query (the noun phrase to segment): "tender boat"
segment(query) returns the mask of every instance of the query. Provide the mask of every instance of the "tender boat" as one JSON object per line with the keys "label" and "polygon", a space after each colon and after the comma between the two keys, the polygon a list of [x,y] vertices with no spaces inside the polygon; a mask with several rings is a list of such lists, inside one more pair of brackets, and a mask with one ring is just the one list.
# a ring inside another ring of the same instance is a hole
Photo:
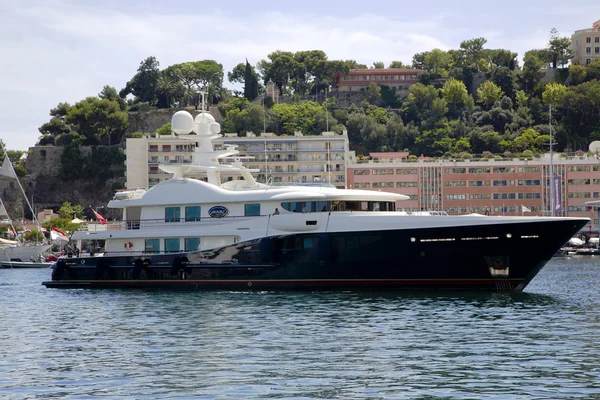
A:
{"label": "tender boat", "polygon": [[273,186],[257,182],[249,169],[243,166],[237,150],[232,146],[220,151],[213,151],[211,140],[219,136],[220,127],[211,115],[203,112],[194,119],[187,111],[179,111],[172,118],[172,130],[196,145],[192,163],[160,165],[162,170],[173,174],[173,178],[148,189],[117,193],[107,206],[123,210],[123,221],[96,231],[75,232],[73,240],[105,240],[105,251],[102,257],[68,257],[59,259],[52,269],[52,279],[42,284],[50,288],[138,288],[290,290],[333,290],[421,288],[500,290],[522,290],[562,246],[590,220],[585,218],[483,216],[478,214],[451,216],[438,212],[397,212],[395,203],[408,197],[392,193],[358,190],[347,190],[324,186]]}

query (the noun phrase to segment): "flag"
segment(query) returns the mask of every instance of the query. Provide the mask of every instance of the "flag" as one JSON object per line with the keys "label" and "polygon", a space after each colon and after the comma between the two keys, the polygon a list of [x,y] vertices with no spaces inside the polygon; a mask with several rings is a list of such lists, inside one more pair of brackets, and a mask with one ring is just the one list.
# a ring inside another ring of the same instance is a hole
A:
{"label": "flag", "polygon": [[522,212],[531,212],[531,209],[523,205],[522,206]]}
{"label": "flag", "polygon": [[102,216],[98,213],[92,208],[92,210],[97,220],[101,222],[101,224],[107,224],[107,220]]}
{"label": "flag", "polygon": [[51,228],[50,235],[52,240],[56,240],[67,241],[68,243],[69,239],[68,237],[65,233],[58,229],[53,226]]}
{"label": "flag", "polygon": [[9,226],[8,229],[16,239],[17,235],[15,231],[12,226]]}
{"label": "flag", "polygon": [[17,178],[17,176],[15,172],[11,162],[8,156],[5,156],[2,166],[0,169],[0,175],[3,175],[9,177]]}

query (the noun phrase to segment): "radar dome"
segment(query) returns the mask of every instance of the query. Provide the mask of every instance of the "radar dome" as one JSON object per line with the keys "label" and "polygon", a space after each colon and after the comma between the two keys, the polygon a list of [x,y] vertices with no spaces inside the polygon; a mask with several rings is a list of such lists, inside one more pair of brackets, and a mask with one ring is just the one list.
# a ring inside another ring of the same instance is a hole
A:
{"label": "radar dome", "polygon": [[210,132],[214,134],[220,133],[220,125],[218,123],[214,122],[210,124]]}
{"label": "radar dome", "polygon": [[211,114],[207,113],[200,113],[195,117],[194,122],[197,123],[201,124],[203,123],[207,124],[214,123],[215,121],[214,117]]}
{"label": "radar dome", "polygon": [[171,123],[171,130],[179,135],[186,135],[191,133],[193,129],[193,117],[189,112],[185,111],[178,111],[173,115]]}
{"label": "radar dome", "polygon": [[600,151],[600,141],[594,141],[589,144],[589,151],[593,152],[594,153],[599,153]]}

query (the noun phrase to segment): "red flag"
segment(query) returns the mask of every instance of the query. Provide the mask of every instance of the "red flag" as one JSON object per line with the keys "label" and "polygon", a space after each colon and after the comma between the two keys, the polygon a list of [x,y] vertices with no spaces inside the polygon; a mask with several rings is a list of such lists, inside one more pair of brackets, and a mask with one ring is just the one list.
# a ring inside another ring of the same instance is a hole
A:
{"label": "red flag", "polygon": [[107,220],[102,216],[98,213],[92,208],[92,210],[97,220],[101,222],[101,224],[107,224]]}
{"label": "red flag", "polygon": [[12,226],[9,226],[8,228],[9,230],[16,239],[16,237],[17,235],[15,231]]}
{"label": "red flag", "polygon": [[56,228],[53,226],[51,226],[51,230],[54,232],[55,232],[64,239],[69,240],[67,235],[62,231],[57,228]]}

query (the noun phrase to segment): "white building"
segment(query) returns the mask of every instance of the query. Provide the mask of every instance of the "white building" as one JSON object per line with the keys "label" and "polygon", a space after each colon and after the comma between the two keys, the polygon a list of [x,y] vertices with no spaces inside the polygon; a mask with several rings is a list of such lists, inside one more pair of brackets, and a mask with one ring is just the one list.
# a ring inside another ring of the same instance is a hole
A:
{"label": "white building", "polygon": [[[297,132],[292,136],[276,136],[272,133],[263,133],[258,136],[250,132],[244,137],[239,137],[235,134],[228,134],[213,141],[215,150],[220,150],[229,145],[236,145],[242,156],[249,158],[242,160],[246,167],[260,170],[255,176],[259,182],[267,181],[274,184],[299,183],[304,184],[327,183],[342,188],[346,188],[346,162],[349,152],[348,136],[345,131],[342,135],[331,132],[323,132],[320,136],[307,135]],[[127,189],[151,187],[161,181],[169,179],[171,175],[158,169],[158,164],[180,164],[191,163],[194,144],[174,136],[163,136],[159,137],[131,138],[126,141]]]}

